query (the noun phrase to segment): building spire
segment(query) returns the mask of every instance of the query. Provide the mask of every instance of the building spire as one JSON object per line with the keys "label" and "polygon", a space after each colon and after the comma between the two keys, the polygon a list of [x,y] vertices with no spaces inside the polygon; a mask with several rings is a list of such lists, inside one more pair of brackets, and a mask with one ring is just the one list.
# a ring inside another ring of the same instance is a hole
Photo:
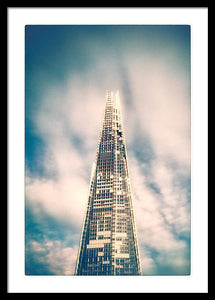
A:
{"label": "building spire", "polygon": [[106,107],[109,106],[113,106],[113,93],[108,90],[107,89],[106,96]]}
{"label": "building spire", "polygon": [[120,103],[119,90],[117,90],[116,95],[116,109],[120,110]]}

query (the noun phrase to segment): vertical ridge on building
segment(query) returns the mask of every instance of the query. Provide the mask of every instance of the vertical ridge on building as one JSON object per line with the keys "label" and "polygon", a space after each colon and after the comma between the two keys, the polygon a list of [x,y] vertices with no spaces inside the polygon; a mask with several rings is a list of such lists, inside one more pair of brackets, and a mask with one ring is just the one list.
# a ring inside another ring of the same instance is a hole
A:
{"label": "vertical ridge on building", "polygon": [[95,163],[92,171],[88,203],[84,222],[75,273],[75,275],[141,275],[141,271],[139,253],[136,234],[130,184],[128,170],[126,148],[121,116],[119,92],[116,93],[114,102],[114,93],[107,91],[103,123],[101,130]]}

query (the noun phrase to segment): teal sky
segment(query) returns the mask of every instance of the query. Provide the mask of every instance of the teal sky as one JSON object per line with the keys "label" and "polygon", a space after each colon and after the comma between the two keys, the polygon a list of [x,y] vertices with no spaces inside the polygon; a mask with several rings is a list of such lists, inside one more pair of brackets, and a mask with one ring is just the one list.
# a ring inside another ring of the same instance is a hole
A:
{"label": "teal sky", "polygon": [[26,221],[26,275],[73,275],[89,187],[91,169],[95,157],[105,102],[106,90],[120,91],[125,137],[127,145],[129,169],[132,188],[137,231],[143,270],[143,275],[187,275],[190,271],[190,29],[188,25],[173,26],[79,25],[66,26],[62,25],[27,25],[25,29],[25,119]]}

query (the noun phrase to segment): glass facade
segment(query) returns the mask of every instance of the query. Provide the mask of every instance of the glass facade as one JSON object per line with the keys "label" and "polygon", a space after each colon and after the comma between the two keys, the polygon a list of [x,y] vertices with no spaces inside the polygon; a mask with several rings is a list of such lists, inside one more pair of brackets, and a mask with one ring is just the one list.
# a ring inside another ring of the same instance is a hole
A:
{"label": "glass facade", "polygon": [[75,275],[141,275],[141,271],[139,253],[135,228],[130,185],[128,172],[126,146],[122,124],[119,99],[119,93],[114,94],[107,91],[103,123],[102,126],[97,151],[96,160],[93,166],[87,209],[84,221],[76,268]]}

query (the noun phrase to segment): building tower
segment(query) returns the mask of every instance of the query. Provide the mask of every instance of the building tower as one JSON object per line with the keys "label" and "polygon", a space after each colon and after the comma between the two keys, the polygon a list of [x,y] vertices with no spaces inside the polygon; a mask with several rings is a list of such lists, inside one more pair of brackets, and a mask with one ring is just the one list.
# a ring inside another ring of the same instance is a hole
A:
{"label": "building tower", "polygon": [[75,275],[141,275],[141,271],[139,253],[132,204],[131,191],[128,171],[126,147],[121,117],[119,98],[119,91],[115,95],[115,102],[113,93],[107,92],[103,123],[100,134],[96,158],[92,171],[88,203],[84,222],[75,273]]}

